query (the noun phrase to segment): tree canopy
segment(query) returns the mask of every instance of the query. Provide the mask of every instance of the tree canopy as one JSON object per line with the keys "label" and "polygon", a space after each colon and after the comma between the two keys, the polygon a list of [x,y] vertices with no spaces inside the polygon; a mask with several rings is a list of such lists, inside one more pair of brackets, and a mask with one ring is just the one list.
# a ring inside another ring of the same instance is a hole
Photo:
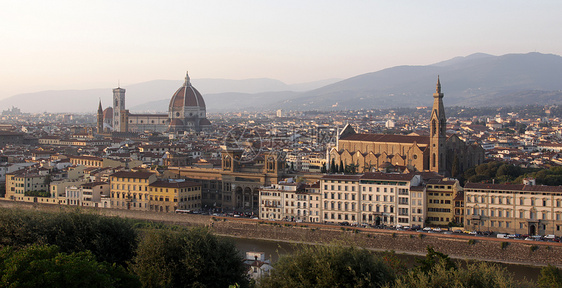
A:
{"label": "tree canopy", "polygon": [[140,283],[133,275],[128,274],[126,270],[120,266],[103,262],[98,262],[90,251],[79,252],[68,254],[59,252],[58,246],[39,245],[33,245],[17,250],[12,247],[4,247],[0,252],[0,287],[64,287],[86,288],[91,287],[138,287]]}
{"label": "tree canopy", "polygon": [[394,279],[394,273],[390,267],[380,258],[375,256],[367,250],[352,247],[332,246],[303,246],[292,255],[283,256],[275,265],[269,276],[261,279],[260,286],[265,288],[276,287],[380,287],[386,283],[391,283]]}
{"label": "tree canopy", "polygon": [[143,287],[225,287],[236,283],[241,287],[247,287],[249,282],[246,273],[246,268],[243,262],[243,258],[239,255],[233,243],[215,236],[206,229],[200,228],[175,232],[167,230],[148,231],[139,244],[137,255],[133,260],[132,269],[139,277]]}
{"label": "tree canopy", "polygon": [[0,223],[4,223],[0,227],[0,246],[8,246],[21,247],[31,244],[48,244],[58,246],[62,252],[70,253],[89,250],[96,256],[99,261],[106,261],[112,263],[125,264],[133,257],[137,243],[137,231],[130,220],[116,217],[103,217],[99,215],[84,213],[79,211],[55,213],[47,213],[31,211],[0,209]]}

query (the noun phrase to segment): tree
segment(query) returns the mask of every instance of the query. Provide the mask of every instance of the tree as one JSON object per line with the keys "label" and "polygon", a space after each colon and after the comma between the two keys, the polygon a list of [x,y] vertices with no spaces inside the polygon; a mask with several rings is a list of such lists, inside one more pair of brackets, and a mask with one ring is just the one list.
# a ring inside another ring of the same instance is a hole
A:
{"label": "tree", "polygon": [[562,286],[562,275],[559,269],[556,267],[549,264],[548,266],[544,267],[541,269],[537,284],[538,284],[538,287],[543,288],[561,288]]}
{"label": "tree", "polygon": [[275,287],[380,287],[387,283],[392,283],[394,279],[394,273],[390,267],[380,258],[375,256],[367,250],[352,247],[310,245],[312,246],[303,246],[294,253],[290,255],[283,256],[275,265],[269,276],[260,279],[260,286],[266,288]]}
{"label": "tree", "polygon": [[123,267],[105,262],[101,263],[97,261],[94,255],[89,251],[68,254],[59,252],[58,246],[32,245],[16,251],[13,247],[4,247],[0,252],[0,286],[5,287],[138,287],[139,283],[135,276],[128,274]]}
{"label": "tree", "polygon": [[184,230],[177,232],[166,230],[149,231],[142,239],[137,250],[137,256],[133,259],[132,269],[139,277],[143,287],[227,287],[234,284],[238,284],[242,287],[247,287],[249,283],[243,259],[231,242],[218,238],[210,233],[207,229],[196,228],[191,230]]}
{"label": "tree", "polygon": [[454,178],[458,177],[459,163],[458,155],[455,155],[453,160],[451,172],[451,176]]}
{"label": "tree", "polygon": [[342,160],[340,160],[339,169],[339,171],[337,172],[343,173],[345,169],[345,167]]}
{"label": "tree", "polygon": [[387,285],[386,287],[400,288],[415,287],[423,288],[444,287],[473,288],[500,288],[509,287],[518,288],[535,287],[532,283],[516,281],[506,268],[495,264],[490,264],[485,262],[471,263],[466,263],[466,268],[453,269],[449,269],[446,261],[441,260],[434,265],[430,270],[425,273],[420,273],[419,271],[411,270],[405,275],[397,279],[393,286]]}
{"label": "tree", "polygon": [[454,262],[450,259],[448,255],[434,250],[432,247],[428,246],[427,249],[427,253],[424,259],[418,259],[417,262],[421,265],[415,268],[422,273],[427,273],[433,269],[437,264],[442,263],[444,264],[444,268],[448,270],[452,270],[457,268]]}
{"label": "tree", "polygon": [[332,158],[330,167],[330,171],[328,172],[333,173],[337,172],[336,163],[335,165],[335,160],[336,159]]}
{"label": "tree", "polygon": [[96,256],[98,260],[125,265],[133,256],[137,245],[137,232],[134,228],[131,221],[123,218],[111,217],[82,213],[78,210],[71,212],[48,213],[31,211],[0,209],[0,223],[4,223],[0,227],[0,245],[5,246],[23,247],[30,244],[39,243],[55,245],[59,247],[62,252],[69,253],[89,250]]}

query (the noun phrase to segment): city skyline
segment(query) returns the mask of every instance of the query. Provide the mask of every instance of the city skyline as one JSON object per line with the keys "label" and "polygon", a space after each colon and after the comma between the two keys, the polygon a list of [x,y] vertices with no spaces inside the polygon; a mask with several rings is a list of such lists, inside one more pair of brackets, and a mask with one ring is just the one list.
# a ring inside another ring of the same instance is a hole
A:
{"label": "city skyline", "polygon": [[289,84],[336,78],[346,78],[399,65],[427,65],[458,56],[465,56],[479,52],[495,55],[534,52],[562,54],[555,29],[562,21],[556,14],[562,5],[556,1],[545,1],[539,6],[523,1],[511,1],[456,3],[433,1],[421,3],[414,1],[395,3],[378,1],[370,2],[354,1],[341,4],[334,1],[315,1],[307,2],[285,1],[281,3],[250,1],[237,2],[215,1],[200,3],[169,2],[165,5],[154,3],[118,2],[86,2],[56,1],[47,3],[33,1],[7,3],[0,13],[3,28],[2,61],[5,67],[0,74],[3,84],[0,88],[0,100],[16,94],[45,90],[102,88],[133,84],[156,79],[175,79],[186,70],[197,71],[198,78],[221,78],[230,79],[273,78]]}

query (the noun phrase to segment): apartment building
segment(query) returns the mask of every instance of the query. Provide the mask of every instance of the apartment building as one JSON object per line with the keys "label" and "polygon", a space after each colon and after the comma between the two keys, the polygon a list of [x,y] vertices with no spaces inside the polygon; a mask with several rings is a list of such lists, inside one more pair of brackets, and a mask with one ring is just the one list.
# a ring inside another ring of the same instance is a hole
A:
{"label": "apartment building", "polygon": [[111,207],[117,209],[143,210],[146,211],[150,210],[149,205],[149,185],[157,181],[156,173],[142,172],[120,171],[110,175],[110,189]]}
{"label": "apartment building", "polygon": [[259,219],[282,220],[310,222],[321,222],[320,199],[320,187],[318,183],[311,185],[300,183],[280,182],[279,184],[275,184],[270,187],[264,187],[260,189],[259,198],[260,207],[259,212]]}
{"label": "apartment building", "polygon": [[361,217],[359,185],[362,175],[345,175],[329,174],[322,177],[320,181],[322,200],[322,221],[335,223],[348,222],[354,223],[360,221]]}
{"label": "apartment building", "polygon": [[562,186],[540,186],[534,185],[534,180],[528,180],[521,184],[495,184],[467,183],[464,188],[465,218],[465,229],[485,231],[493,231],[501,233],[509,233],[535,235],[541,235],[554,234],[562,237]]}
{"label": "apartment building", "polygon": [[183,179],[177,179],[161,180],[154,182],[149,185],[149,211],[168,212],[174,212],[177,210],[198,210],[202,208],[201,205],[201,184],[190,181],[186,181]]}
{"label": "apartment building", "polygon": [[26,192],[39,192],[48,191],[48,185],[46,181],[48,175],[41,175],[37,173],[29,172],[24,170],[20,170],[15,172],[6,174],[6,193],[5,198],[7,199],[19,201],[30,201],[26,197]]}
{"label": "apartment building", "polygon": [[361,222],[374,225],[390,225],[415,226],[423,227],[425,216],[425,195],[421,182],[421,176],[413,174],[364,173],[359,180],[360,196]]}
{"label": "apartment building", "polygon": [[426,182],[427,205],[427,221],[429,225],[445,226],[452,222],[456,222],[454,205],[454,199],[462,188],[460,186],[458,180],[444,178],[442,179],[431,179]]}

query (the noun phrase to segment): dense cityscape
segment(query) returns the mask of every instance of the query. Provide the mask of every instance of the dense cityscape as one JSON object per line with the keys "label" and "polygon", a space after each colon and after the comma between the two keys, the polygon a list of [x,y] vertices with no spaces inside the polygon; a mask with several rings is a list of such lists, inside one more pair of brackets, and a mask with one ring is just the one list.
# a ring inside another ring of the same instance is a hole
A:
{"label": "dense cityscape", "polygon": [[[317,224],[423,233],[452,234],[538,241],[558,242],[562,232],[562,190],[558,180],[561,176],[554,168],[561,164],[561,126],[557,105],[502,108],[480,108],[444,107],[440,80],[437,81],[433,107],[321,112],[303,111],[239,112],[207,115],[204,99],[186,77],[185,83],[171,97],[169,114],[133,114],[120,104],[125,102],[125,89],[114,88],[114,106],[104,109],[100,100],[97,115],[55,114],[28,114],[15,107],[2,112],[1,161],[2,197],[9,201],[73,207],[84,207],[180,214],[201,214],[213,217]],[[256,258],[251,275],[257,280],[272,268],[262,254],[249,253],[249,259]]]}

